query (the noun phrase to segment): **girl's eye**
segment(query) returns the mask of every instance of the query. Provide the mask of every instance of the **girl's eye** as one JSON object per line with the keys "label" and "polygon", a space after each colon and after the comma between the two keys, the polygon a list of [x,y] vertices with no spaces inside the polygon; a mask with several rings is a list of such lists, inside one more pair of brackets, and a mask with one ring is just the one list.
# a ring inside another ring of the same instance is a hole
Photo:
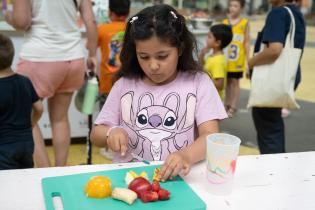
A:
{"label": "girl's eye", "polygon": [[139,58],[143,60],[147,60],[148,58],[149,57],[139,56]]}
{"label": "girl's eye", "polygon": [[159,55],[158,58],[160,60],[166,59],[168,56],[169,55]]}

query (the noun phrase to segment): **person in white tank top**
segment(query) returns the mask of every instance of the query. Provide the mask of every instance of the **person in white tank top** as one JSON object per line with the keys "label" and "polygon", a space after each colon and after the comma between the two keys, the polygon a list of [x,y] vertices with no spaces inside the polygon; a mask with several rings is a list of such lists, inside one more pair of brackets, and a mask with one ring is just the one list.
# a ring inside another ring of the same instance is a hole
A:
{"label": "person in white tank top", "polygon": [[[97,41],[96,21],[92,9],[92,4],[90,0],[13,0],[13,12],[7,12],[5,16],[7,22],[17,29],[25,31],[25,41],[20,52],[20,61],[17,66],[16,72],[29,77],[32,82],[39,97],[43,99],[48,98],[48,110],[51,123],[56,166],[62,166],[66,165],[70,143],[70,127],[67,115],[71,100],[74,91],[80,88],[84,81],[84,71],[85,71],[83,46],[81,46],[81,32],[77,24],[77,12],[79,11],[86,29],[87,39],[86,47],[88,51],[87,67],[94,71],[97,63],[96,57]],[[35,145],[34,158],[37,167],[46,167],[50,166],[50,162],[48,158],[40,129],[38,125],[33,128],[33,133]]]}

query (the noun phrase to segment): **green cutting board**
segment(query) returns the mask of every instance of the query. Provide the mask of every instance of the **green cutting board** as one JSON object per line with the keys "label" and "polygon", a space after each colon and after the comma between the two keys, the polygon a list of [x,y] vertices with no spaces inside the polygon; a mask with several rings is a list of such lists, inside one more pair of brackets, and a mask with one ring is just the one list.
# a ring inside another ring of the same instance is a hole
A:
{"label": "green cutting board", "polygon": [[187,184],[182,178],[178,176],[173,180],[161,183],[161,187],[167,189],[171,194],[170,200],[164,201],[159,201],[147,203],[143,203],[138,198],[131,206],[121,201],[110,198],[101,199],[89,198],[85,196],[84,187],[88,181],[92,176],[99,175],[107,176],[111,179],[113,188],[118,187],[127,187],[124,180],[126,173],[130,170],[140,173],[142,171],[146,171],[150,179],[152,179],[153,173],[155,168],[160,166],[151,166],[131,168],[93,172],[63,176],[43,178],[42,181],[42,187],[46,206],[46,210],[54,210],[52,198],[57,195],[60,196],[63,204],[64,210],[99,210],[103,209],[114,210],[152,210],[156,209],[161,210],[172,210],[176,209],[185,210],[206,210],[206,205],[198,196]]}

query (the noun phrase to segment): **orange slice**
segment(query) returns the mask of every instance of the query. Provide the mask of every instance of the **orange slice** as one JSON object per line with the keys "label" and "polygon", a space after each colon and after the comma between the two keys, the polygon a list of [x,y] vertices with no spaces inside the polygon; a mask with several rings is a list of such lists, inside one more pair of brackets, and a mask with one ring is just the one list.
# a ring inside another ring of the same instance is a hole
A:
{"label": "orange slice", "polygon": [[85,193],[87,197],[96,198],[105,198],[111,196],[112,191],[111,182],[109,178],[105,176],[93,176],[88,182],[85,187]]}

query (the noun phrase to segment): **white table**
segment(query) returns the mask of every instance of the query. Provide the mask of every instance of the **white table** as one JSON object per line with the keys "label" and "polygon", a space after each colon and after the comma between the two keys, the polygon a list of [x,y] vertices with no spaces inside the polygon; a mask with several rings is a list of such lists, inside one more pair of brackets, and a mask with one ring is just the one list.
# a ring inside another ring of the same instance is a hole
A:
{"label": "white table", "polygon": [[[290,153],[271,155],[240,156],[237,163],[235,181],[235,187],[233,193],[227,196],[216,196],[207,192],[205,173],[205,163],[200,163],[194,166],[188,176],[184,178],[187,182],[194,190],[206,203],[209,210],[315,210],[315,152],[304,152],[302,153]],[[38,169],[12,170],[0,171],[0,210],[45,210],[45,206],[41,186],[41,179],[46,177],[104,170],[128,167],[142,166],[144,163],[132,163],[128,164],[88,165],[83,166],[61,167]]]}

